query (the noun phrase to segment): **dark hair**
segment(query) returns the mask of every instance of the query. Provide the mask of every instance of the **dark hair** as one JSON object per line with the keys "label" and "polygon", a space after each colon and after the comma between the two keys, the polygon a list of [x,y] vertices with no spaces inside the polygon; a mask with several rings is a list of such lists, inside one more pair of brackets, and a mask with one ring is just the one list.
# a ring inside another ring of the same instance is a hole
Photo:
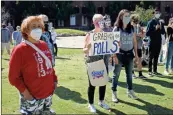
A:
{"label": "dark hair", "polygon": [[49,27],[48,29],[49,24],[48,26],[47,22],[44,26],[45,26],[45,31],[48,31]]}
{"label": "dark hair", "polygon": [[153,12],[154,15],[156,12],[160,12],[159,8],[156,7]]}
{"label": "dark hair", "polygon": [[[130,12],[126,9],[124,9],[120,11],[117,18],[115,24],[114,22],[114,26],[116,26],[116,27],[121,29],[122,31],[123,29],[123,23],[122,19],[123,21],[123,16],[125,13],[129,13]],[[126,32],[131,33],[133,29],[133,27],[130,22],[129,23],[125,29]]]}

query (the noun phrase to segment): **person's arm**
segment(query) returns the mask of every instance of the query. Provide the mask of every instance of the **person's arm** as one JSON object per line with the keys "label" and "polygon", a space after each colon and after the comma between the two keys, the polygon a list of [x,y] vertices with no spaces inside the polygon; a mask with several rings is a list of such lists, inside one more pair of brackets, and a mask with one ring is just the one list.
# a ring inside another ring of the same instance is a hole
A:
{"label": "person's arm", "polygon": [[154,32],[155,30],[152,26],[152,20],[148,22],[146,32],[146,36],[151,36]]}
{"label": "person's arm", "polygon": [[161,34],[166,34],[165,27],[164,29],[164,25],[161,21]]}
{"label": "person's arm", "polygon": [[133,37],[133,41],[135,54],[136,61],[138,61],[137,46],[136,33],[134,33]]}
{"label": "person's arm", "polygon": [[58,83],[58,78],[55,73],[55,70],[53,68],[53,73],[54,79],[55,89]]}
{"label": "person's arm", "polygon": [[26,87],[24,83],[21,70],[22,70],[22,60],[21,53],[19,48],[14,48],[11,54],[9,65],[9,74],[8,76],[10,84],[14,86],[18,89],[20,93],[24,95],[24,98],[28,100],[32,100],[33,98],[32,96]]}
{"label": "person's arm", "polygon": [[16,45],[16,41],[17,41],[15,37],[15,32],[13,32],[12,35],[12,42],[15,46]]}
{"label": "person's arm", "polygon": [[90,34],[87,34],[85,37],[84,43],[84,47],[83,50],[85,54],[88,54],[91,47],[91,44],[89,44],[89,40]]}
{"label": "person's arm", "polygon": [[53,45],[53,40],[52,39],[51,32],[48,31],[50,38],[51,39],[49,39],[52,45]]}
{"label": "person's arm", "polygon": [[169,40],[171,33],[171,28],[169,27],[167,27],[167,37],[168,35],[167,39]]}

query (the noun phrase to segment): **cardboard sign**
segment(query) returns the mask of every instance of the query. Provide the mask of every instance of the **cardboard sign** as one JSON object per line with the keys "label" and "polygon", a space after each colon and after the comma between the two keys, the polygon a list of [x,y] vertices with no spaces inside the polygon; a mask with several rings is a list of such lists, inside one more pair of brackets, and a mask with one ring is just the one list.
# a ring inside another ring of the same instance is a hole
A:
{"label": "cardboard sign", "polygon": [[114,54],[119,52],[119,46],[120,36],[120,32],[98,32],[96,33],[92,33],[90,34],[91,46],[89,53],[89,56],[101,55],[110,54]]}

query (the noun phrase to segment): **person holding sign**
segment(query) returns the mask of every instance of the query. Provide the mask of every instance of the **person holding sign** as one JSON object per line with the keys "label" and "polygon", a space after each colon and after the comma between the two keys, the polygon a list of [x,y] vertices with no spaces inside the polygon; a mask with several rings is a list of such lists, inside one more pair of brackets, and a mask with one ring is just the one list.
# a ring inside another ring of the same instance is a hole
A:
{"label": "person holding sign", "polygon": [[[144,36],[144,33],[141,26],[139,24],[139,17],[137,15],[133,15],[132,17],[131,15],[131,24],[133,25],[135,33],[136,33],[137,45],[137,49],[139,60],[139,64],[138,62],[137,66],[139,73],[139,78],[143,79],[147,79],[146,78],[142,73],[142,50],[143,40],[142,40]],[[134,71],[133,69],[132,74],[133,72],[133,77],[136,78]]]}
{"label": "person holding sign", "polygon": [[133,61],[134,56],[133,51],[134,49],[135,53],[135,58],[138,63],[137,45],[136,36],[136,35],[134,31],[133,27],[130,22],[130,14],[128,10],[124,9],[120,11],[116,21],[115,24],[115,26],[113,30],[115,33],[115,31],[119,31],[120,33],[120,52],[113,55],[115,63],[115,67],[113,72],[112,89],[112,101],[114,102],[118,102],[117,93],[117,89],[118,81],[120,74],[122,66],[123,64],[125,67],[126,77],[127,81],[127,85],[128,91],[127,90],[128,97],[135,99],[137,99],[133,90],[132,83],[132,79]]}
{"label": "person holding sign", "polygon": [[[91,41],[90,34],[93,33],[101,32],[104,31],[100,28],[102,28],[103,20],[103,16],[100,14],[95,14],[93,17],[93,22],[95,29],[88,33],[85,38],[85,41],[83,50],[85,54],[86,59],[86,63],[88,63],[86,64],[98,61],[103,60],[103,55],[91,56],[89,56],[89,51],[91,47]],[[93,86],[91,80],[89,76],[89,72],[86,73],[88,73],[89,83],[88,92],[89,108],[90,112],[96,113],[96,109],[93,104],[94,104],[94,98],[95,86]],[[100,86],[99,89],[99,106],[100,106],[105,109],[108,110],[111,108],[106,104],[104,102],[105,93],[106,89],[106,85],[102,86]],[[103,77],[104,72],[105,74],[105,69],[102,71],[94,71],[92,72],[93,76],[93,79],[100,79],[98,78],[102,79]],[[89,65],[86,66],[88,67]],[[99,65],[94,65],[97,66]]]}

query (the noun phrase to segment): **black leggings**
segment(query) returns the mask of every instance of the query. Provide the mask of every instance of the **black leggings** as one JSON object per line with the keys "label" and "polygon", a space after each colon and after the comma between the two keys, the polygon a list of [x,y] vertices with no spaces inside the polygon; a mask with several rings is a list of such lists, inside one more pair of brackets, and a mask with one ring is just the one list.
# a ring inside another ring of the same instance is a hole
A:
{"label": "black leggings", "polygon": [[[95,86],[92,86],[89,80],[88,94],[88,96],[89,104],[93,104],[94,102],[94,98]],[[99,99],[100,101],[104,100],[106,88],[106,84],[105,86],[100,86],[99,89]]]}
{"label": "black leggings", "polygon": [[54,45],[55,50],[54,55],[57,56],[57,54],[58,48],[56,42]]}

